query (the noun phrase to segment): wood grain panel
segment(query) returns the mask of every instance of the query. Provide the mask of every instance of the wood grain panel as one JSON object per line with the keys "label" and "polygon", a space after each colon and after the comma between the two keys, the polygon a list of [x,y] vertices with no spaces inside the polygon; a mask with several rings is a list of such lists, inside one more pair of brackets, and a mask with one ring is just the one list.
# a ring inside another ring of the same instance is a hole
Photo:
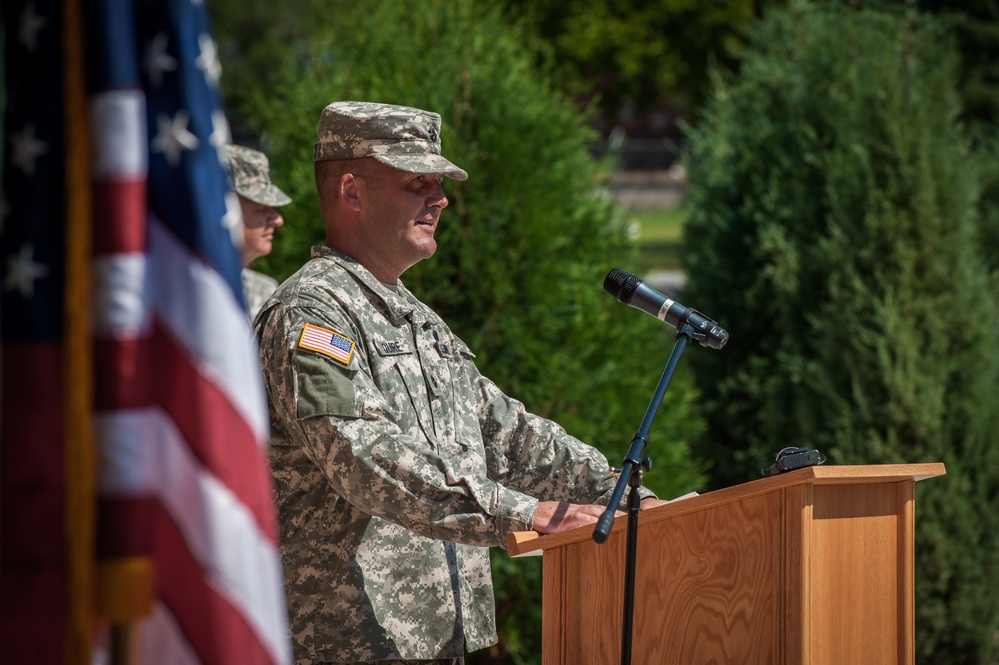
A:
{"label": "wood grain panel", "polygon": [[[729,663],[772,665],[782,648],[778,633],[778,611],[782,577],[780,504],[760,495],[710,510],[693,512],[674,518],[667,528],[639,530],[639,556],[637,562],[632,663],[647,665]],[[586,542],[565,546],[567,574],[561,580],[568,587],[557,593],[563,599],[574,598],[560,613],[575,629],[565,647],[564,659],[548,661],[576,665],[620,663],[622,637],[626,532],[614,533],[604,545]],[[677,636],[676,641],[663,640],[663,635]]]}
{"label": "wood grain panel", "polygon": [[814,505],[810,539],[811,578],[810,595],[811,616],[809,665],[840,665],[844,663],[863,663],[867,665],[896,665],[899,661],[898,647],[900,590],[898,581],[899,539],[897,508],[897,489],[893,482],[871,485],[813,486]]}

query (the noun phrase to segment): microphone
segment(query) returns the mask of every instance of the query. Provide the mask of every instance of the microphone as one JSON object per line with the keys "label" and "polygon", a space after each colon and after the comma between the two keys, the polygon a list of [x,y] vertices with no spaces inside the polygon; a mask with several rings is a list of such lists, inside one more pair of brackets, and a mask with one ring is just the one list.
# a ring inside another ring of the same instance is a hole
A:
{"label": "microphone", "polygon": [[650,314],[678,330],[685,324],[689,324],[694,330],[692,337],[703,346],[720,349],[727,343],[728,333],[716,323],[697,311],[679,304],[645,283],[634,275],[616,267],[610,271],[604,281],[604,290],[621,302]]}

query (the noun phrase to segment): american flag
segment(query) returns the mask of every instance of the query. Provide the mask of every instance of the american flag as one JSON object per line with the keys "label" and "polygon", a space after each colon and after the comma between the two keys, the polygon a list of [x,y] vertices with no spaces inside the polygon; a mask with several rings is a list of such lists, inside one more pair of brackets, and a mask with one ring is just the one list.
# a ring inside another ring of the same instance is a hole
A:
{"label": "american flag", "polygon": [[[241,663],[266,665],[291,662],[271,481],[266,462],[267,416],[258,362],[243,303],[237,248],[238,205],[229,197],[217,148],[230,140],[219,92],[221,70],[206,11],[200,0],[97,0],[81,8],[81,0],[5,0],[4,188],[0,203],[0,328],[2,379],[0,509],[2,564],[0,571],[0,645],[9,662],[89,662],[88,630],[71,628],[96,594],[103,618],[134,626],[139,663]],[[92,441],[97,471],[88,469],[88,440]]]}
{"label": "american flag", "polygon": [[307,323],[304,328],[299,341],[299,347],[312,350],[331,357],[345,364],[350,363],[354,345],[353,341],[334,331]]}

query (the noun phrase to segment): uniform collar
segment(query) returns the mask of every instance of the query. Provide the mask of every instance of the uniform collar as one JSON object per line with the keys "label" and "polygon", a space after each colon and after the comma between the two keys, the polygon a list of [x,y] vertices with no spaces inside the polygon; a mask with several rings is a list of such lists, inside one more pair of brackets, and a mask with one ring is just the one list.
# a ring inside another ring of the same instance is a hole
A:
{"label": "uniform collar", "polygon": [[421,322],[428,317],[420,310],[422,305],[403,284],[401,280],[397,284],[397,289],[393,290],[378,280],[369,270],[352,258],[338,251],[326,246],[313,246],[311,252],[313,258],[323,258],[333,260],[341,266],[372,292],[375,296],[383,302],[391,318],[398,319],[409,317],[414,323]]}

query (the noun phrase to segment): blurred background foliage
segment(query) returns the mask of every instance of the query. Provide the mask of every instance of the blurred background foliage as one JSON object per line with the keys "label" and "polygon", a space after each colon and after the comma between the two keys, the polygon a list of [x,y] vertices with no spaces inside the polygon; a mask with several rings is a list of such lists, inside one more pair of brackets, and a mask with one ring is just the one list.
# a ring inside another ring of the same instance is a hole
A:
{"label": "blurred background foliage", "polygon": [[[471,173],[468,182],[449,182],[437,256],[412,268],[402,279],[469,343],[483,372],[532,410],[557,420],[619,464],[644,414],[674,342],[669,329],[609,298],[600,286],[610,268],[648,271],[659,261],[687,271],[682,301],[715,316],[733,335],[722,352],[689,346],[651,431],[647,484],[664,498],[753,479],[770,454],[786,444],[819,447],[837,464],[944,461],[949,474],[917,485],[917,651],[920,664],[994,664],[999,623],[999,449],[991,444],[999,388],[995,274],[999,241],[999,5],[978,0],[815,1],[571,0],[444,0],[320,1],[210,0],[224,71],[222,85],[235,141],[264,149],[271,158],[274,178],[293,198],[273,253],[253,266],[283,279],[297,269],[325,236],[312,177],[311,151],[320,110],[334,100],[365,99],[423,107],[442,113],[444,154]],[[540,663],[540,560],[510,558],[499,548],[493,553],[501,643],[468,657],[469,663]],[[682,209],[664,211],[662,229],[607,194],[624,161],[621,143],[642,138],[672,146],[690,181]]]}
{"label": "blurred background foliage", "polygon": [[741,331],[721,353],[692,357],[708,420],[713,484],[723,486],[755,478],[754,463],[782,444],[824,450],[832,464],[899,463],[932,460],[946,462],[948,475],[917,486],[917,648],[922,662],[991,662],[996,615],[999,566],[999,523],[993,506],[999,485],[999,449],[992,440],[999,416],[990,398],[999,382],[999,312],[994,279],[978,244],[982,171],[961,123],[953,38],[939,23],[918,15],[837,7],[800,6],[789,12],[772,13],[758,26],[738,76],[720,77],[690,139],[690,216],[685,227],[686,257],[700,269],[685,286],[685,297],[710,311],[725,312],[730,329]]}

